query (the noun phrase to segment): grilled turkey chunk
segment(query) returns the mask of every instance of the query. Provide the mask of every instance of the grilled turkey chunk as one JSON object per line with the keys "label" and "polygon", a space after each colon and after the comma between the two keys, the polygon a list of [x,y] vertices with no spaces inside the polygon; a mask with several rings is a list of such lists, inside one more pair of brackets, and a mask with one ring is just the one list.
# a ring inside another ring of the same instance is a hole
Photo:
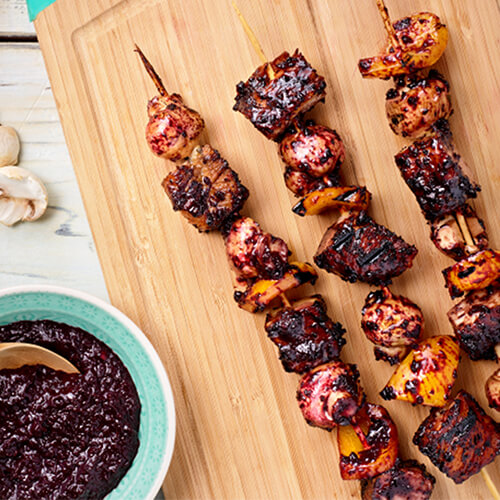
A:
{"label": "grilled turkey chunk", "polygon": [[315,264],[331,273],[336,274],[346,281],[354,282],[358,280],[376,285],[390,284],[391,278],[398,276],[411,266],[418,249],[409,244],[384,226],[377,223],[364,211],[357,212],[347,212],[334,224],[327,230],[314,257]]}
{"label": "grilled turkey chunk", "polygon": [[273,60],[258,67],[246,82],[240,82],[237,86],[237,93],[233,109],[242,113],[261,132],[269,139],[278,141],[295,118],[311,109],[320,101],[324,99],[326,84],[324,78],[318,75],[314,69],[297,49],[291,56],[288,52],[284,52]]}
{"label": "grilled turkey chunk", "polygon": [[496,359],[495,347],[500,341],[500,289],[491,287],[470,293],[448,312],[448,316],[461,347],[469,356],[473,360],[487,359],[492,360]]}
{"label": "grilled turkey chunk", "polygon": [[428,417],[421,423],[412,440],[419,448],[421,452],[428,456],[432,463],[457,484],[461,483],[480,471],[483,467],[492,462],[500,452],[500,430],[499,425],[489,417],[470,394],[462,390],[457,395],[446,407],[438,409],[433,407]]}
{"label": "grilled turkey chunk", "polygon": [[426,219],[431,222],[443,216],[454,212],[465,204],[467,199],[476,197],[480,188],[470,177],[468,167],[455,150],[448,124],[445,120],[440,120],[433,129],[432,134],[416,141],[411,145],[405,148],[395,156],[395,160],[405,181],[415,196]]}
{"label": "grilled turkey chunk", "polygon": [[435,478],[427,472],[425,466],[414,460],[404,460],[397,459],[394,467],[383,473],[373,478],[361,481],[361,496],[362,500],[428,500],[431,496],[435,482]]}
{"label": "grilled turkey chunk", "polygon": [[237,174],[220,155],[218,151],[207,145],[202,147],[196,147],[187,161],[179,166],[166,177],[162,184],[173,205],[174,210],[179,211],[201,232],[220,228],[226,219],[239,212],[249,195],[248,189],[242,185]]}
{"label": "grilled turkey chunk", "polygon": [[289,306],[278,309],[267,315],[265,327],[269,337],[279,348],[280,356],[284,369],[289,372],[304,373],[323,363],[337,359],[345,342],[343,335],[345,331],[339,323],[334,323],[327,315],[326,303],[320,295],[314,295],[294,302]]}

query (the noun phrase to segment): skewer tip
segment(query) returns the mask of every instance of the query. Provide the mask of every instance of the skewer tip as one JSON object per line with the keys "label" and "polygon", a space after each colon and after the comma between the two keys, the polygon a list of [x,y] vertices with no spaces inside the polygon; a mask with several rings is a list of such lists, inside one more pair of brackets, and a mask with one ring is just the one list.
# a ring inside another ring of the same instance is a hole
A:
{"label": "skewer tip", "polygon": [[161,79],[151,64],[142,51],[136,43],[134,43],[135,48],[133,52],[137,52],[147,72],[155,84],[160,95],[164,97],[168,97],[168,93]]}
{"label": "skewer tip", "polygon": [[267,59],[260,44],[257,39],[250,26],[239,9],[235,1],[236,0],[231,0],[231,3],[248,38],[263,64],[268,64]]}

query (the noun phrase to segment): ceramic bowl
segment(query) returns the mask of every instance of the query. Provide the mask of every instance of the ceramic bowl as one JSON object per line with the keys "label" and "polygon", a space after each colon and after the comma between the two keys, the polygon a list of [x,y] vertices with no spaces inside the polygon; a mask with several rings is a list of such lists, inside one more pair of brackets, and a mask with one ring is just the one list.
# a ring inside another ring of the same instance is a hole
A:
{"label": "ceramic bowl", "polygon": [[79,291],[59,287],[34,285],[18,287],[0,290],[0,324],[7,324],[15,321],[47,319],[65,323],[86,330],[108,345],[121,359],[129,371],[137,388],[142,406],[141,410],[139,435],[140,443],[138,452],[131,467],[118,485],[106,498],[107,500],[144,499],[153,499],[159,490],[169,467],[174,447],[175,433],[175,414],[173,397],[169,381],[159,357],[144,333],[129,319],[117,309],[101,300]]}

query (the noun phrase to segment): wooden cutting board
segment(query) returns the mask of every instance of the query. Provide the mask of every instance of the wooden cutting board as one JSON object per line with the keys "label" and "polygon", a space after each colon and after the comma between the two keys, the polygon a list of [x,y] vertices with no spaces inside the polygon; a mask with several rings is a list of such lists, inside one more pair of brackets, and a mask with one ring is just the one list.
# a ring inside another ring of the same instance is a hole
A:
{"label": "wooden cutting board", "polygon": [[[220,235],[201,235],[174,211],[160,185],[171,165],[152,156],[144,139],[147,100],[156,93],[132,48],[137,42],[158,69],[168,89],[182,94],[188,105],[200,111],[207,123],[205,139],[222,152],[252,192],[244,210],[266,229],[288,241],[298,259],[311,259],[326,227],[333,222],[333,214],[301,219],[290,211],[294,200],[282,181],[282,166],[274,144],[264,138],[242,116],[231,111],[237,83],[251,74],[259,62],[227,0],[92,0],[86,1],[58,0],[38,16],[36,27],[112,302],[141,326],[160,353],[172,383],[177,406],[178,432],[174,458],[164,486],[168,498],[357,498],[360,483],[340,480],[336,435],[306,426],[294,398],[298,377],[284,373],[263,328],[264,317],[239,310],[232,298],[232,282]],[[327,101],[312,112],[313,118],[340,131],[348,152],[343,171],[345,182],[366,185],[374,195],[370,213],[420,249],[412,269],[396,280],[393,289],[417,302],[425,312],[425,335],[452,333],[445,313],[453,305],[444,287],[441,270],[452,263],[431,244],[428,229],[414,199],[396,169],[392,157],[406,143],[390,132],[384,113],[384,95],[390,84],[382,81],[363,81],[357,70],[358,58],[375,54],[385,37],[374,0],[239,0],[240,7],[270,58],[298,46],[328,83]],[[500,245],[500,168],[497,161],[500,156],[499,6],[495,0],[416,0],[412,2],[388,0],[393,19],[422,9],[437,12],[450,28],[450,43],[438,66],[451,82],[455,112],[451,121],[459,151],[474,170],[483,189],[475,205],[486,221],[493,247]],[[381,403],[378,393],[393,372],[390,366],[374,360],[371,346],[360,330],[360,311],[370,287],[362,284],[348,284],[322,271],[314,291],[326,296],[331,315],[349,330],[342,359],[357,363],[370,401]],[[491,498],[480,474],[459,487],[441,474],[411,443],[412,434],[430,410],[400,402],[384,403],[398,424],[402,454],[422,461],[437,478],[434,499]],[[487,408],[483,384],[496,365],[490,362],[471,363],[464,355],[456,387],[465,387]],[[494,480],[500,485],[500,463],[487,467]]]}

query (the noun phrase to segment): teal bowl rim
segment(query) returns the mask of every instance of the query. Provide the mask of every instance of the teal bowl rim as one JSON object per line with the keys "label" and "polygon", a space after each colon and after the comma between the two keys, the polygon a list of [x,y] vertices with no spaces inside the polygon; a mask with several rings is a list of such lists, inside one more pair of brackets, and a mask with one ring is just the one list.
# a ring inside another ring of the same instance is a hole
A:
{"label": "teal bowl rim", "polygon": [[123,313],[109,303],[82,291],[54,285],[21,285],[0,290],[0,298],[10,295],[29,293],[45,293],[72,297],[88,303],[102,310],[120,323],[139,343],[146,353],[159,380],[161,391],[165,399],[168,422],[167,442],[162,462],[158,470],[157,475],[150,488],[143,500],[153,500],[161,487],[171,462],[175,443],[176,427],[175,406],[171,386],[164,367],[156,351],[148,339],[138,326]]}

